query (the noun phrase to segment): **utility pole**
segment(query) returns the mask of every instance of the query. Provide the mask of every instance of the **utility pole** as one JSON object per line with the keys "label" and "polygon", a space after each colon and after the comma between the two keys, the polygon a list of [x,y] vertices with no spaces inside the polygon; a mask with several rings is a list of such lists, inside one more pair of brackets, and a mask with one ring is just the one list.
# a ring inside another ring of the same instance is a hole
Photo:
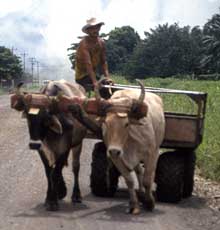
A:
{"label": "utility pole", "polygon": [[25,65],[27,53],[25,52],[20,54],[23,58],[23,71],[25,74],[25,68],[26,66]]}
{"label": "utility pole", "polygon": [[33,81],[34,77],[33,79],[34,71],[35,57],[34,59],[33,57],[29,59],[31,64],[31,72],[32,80],[32,84],[33,86]]}
{"label": "utility pole", "polygon": [[12,45],[11,51],[13,55],[15,53],[13,52],[17,50],[17,48],[14,48]]}
{"label": "utility pole", "polygon": [[38,85],[40,85],[40,81],[39,72],[39,66],[40,62],[38,61],[36,61],[37,67],[37,75]]}

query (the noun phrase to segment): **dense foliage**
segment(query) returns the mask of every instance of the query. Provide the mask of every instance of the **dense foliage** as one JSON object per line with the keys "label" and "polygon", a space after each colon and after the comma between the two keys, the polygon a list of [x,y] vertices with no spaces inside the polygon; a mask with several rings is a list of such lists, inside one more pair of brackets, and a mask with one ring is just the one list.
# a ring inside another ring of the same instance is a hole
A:
{"label": "dense foliage", "polygon": [[217,14],[213,16],[212,19],[207,22],[204,27],[204,38],[203,36],[204,52],[205,54],[203,59],[202,60],[202,64],[205,70],[206,67],[206,71],[210,73],[220,72],[220,14]]}
{"label": "dense foliage", "polygon": [[107,58],[110,71],[111,72],[117,72],[124,73],[124,69],[129,59],[133,53],[134,49],[140,41],[140,39],[139,35],[135,32],[133,28],[129,26],[124,26],[120,28],[116,28],[110,32],[109,37],[109,38],[106,42]]}
{"label": "dense foliage", "polygon": [[[132,27],[128,26],[124,26],[120,28],[116,28],[109,33],[109,37],[106,41],[107,57],[110,73],[118,73],[129,76],[129,78],[145,78],[151,76],[159,76],[163,77],[189,75],[195,78],[202,74],[213,74],[220,73],[220,14],[216,14],[201,28],[198,26],[191,28],[189,26],[181,27],[176,23],[169,25],[167,24],[159,25],[155,28],[145,33],[145,36],[142,40]],[[74,69],[74,53],[77,47],[76,42],[68,49],[73,52],[69,55]],[[219,75],[215,75],[212,79],[219,79]]]}
{"label": "dense foliage", "polygon": [[20,60],[17,56],[13,54],[11,50],[3,46],[0,46],[0,82],[7,82],[13,79],[16,80],[20,79],[22,74],[22,65]]}
{"label": "dense foliage", "polygon": [[[199,52],[201,41],[199,44],[198,36],[194,36],[196,30],[199,34],[199,28],[193,28],[194,33],[191,34],[190,27],[185,27],[181,28],[176,24],[170,25],[166,24],[164,25],[159,25],[155,30],[151,29],[151,32],[145,32],[145,38],[136,48],[127,65],[127,72],[126,74],[143,78],[146,76],[159,76],[163,77],[172,76],[178,74],[190,74],[194,73],[199,64],[199,60],[196,59],[196,53],[200,53]],[[194,45],[195,42],[197,45],[197,49]]]}

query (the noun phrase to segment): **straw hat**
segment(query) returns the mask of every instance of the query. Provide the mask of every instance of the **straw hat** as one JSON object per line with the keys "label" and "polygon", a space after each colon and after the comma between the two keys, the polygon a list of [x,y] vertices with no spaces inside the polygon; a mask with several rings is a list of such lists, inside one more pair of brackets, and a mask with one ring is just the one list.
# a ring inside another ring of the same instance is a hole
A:
{"label": "straw hat", "polygon": [[86,22],[88,23],[86,25],[82,27],[82,31],[85,33],[87,33],[88,28],[90,28],[96,26],[100,26],[100,28],[103,24],[104,26],[104,22],[99,22],[95,19],[97,18],[90,18],[92,19],[88,19]]}

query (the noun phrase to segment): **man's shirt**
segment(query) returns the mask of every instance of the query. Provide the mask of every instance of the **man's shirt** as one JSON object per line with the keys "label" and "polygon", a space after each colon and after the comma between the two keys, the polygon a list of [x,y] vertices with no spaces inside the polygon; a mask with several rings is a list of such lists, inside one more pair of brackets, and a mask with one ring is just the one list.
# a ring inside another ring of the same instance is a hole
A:
{"label": "man's shirt", "polygon": [[75,76],[76,80],[82,79],[84,77],[89,75],[87,71],[86,64],[91,64],[94,71],[96,74],[97,68],[100,64],[101,68],[106,62],[105,51],[104,41],[100,38],[98,37],[96,42],[91,42],[88,37],[86,37],[82,39],[82,40],[79,44],[76,54],[75,72]]}

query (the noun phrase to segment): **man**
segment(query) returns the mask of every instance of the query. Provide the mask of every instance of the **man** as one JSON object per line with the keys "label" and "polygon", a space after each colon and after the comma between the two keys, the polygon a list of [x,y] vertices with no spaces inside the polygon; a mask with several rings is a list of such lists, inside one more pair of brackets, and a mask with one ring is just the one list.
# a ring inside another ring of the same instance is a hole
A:
{"label": "man", "polygon": [[97,22],[95,18],[90,18],[92,19],[87,20],[87,25],[83,26],[82,31],[88,35],[83,38],[79,44],[76,52],[75,75],[76,82],[80,84],[88,91],[94,88],[97,84],[97,80],[96,76],[97,70],[100,66],[104,76],[110,81],[109,76],[108,68],[106,58],[104,41],[99,37],[99,33],[101,26],[105,24],[102,22]]}

